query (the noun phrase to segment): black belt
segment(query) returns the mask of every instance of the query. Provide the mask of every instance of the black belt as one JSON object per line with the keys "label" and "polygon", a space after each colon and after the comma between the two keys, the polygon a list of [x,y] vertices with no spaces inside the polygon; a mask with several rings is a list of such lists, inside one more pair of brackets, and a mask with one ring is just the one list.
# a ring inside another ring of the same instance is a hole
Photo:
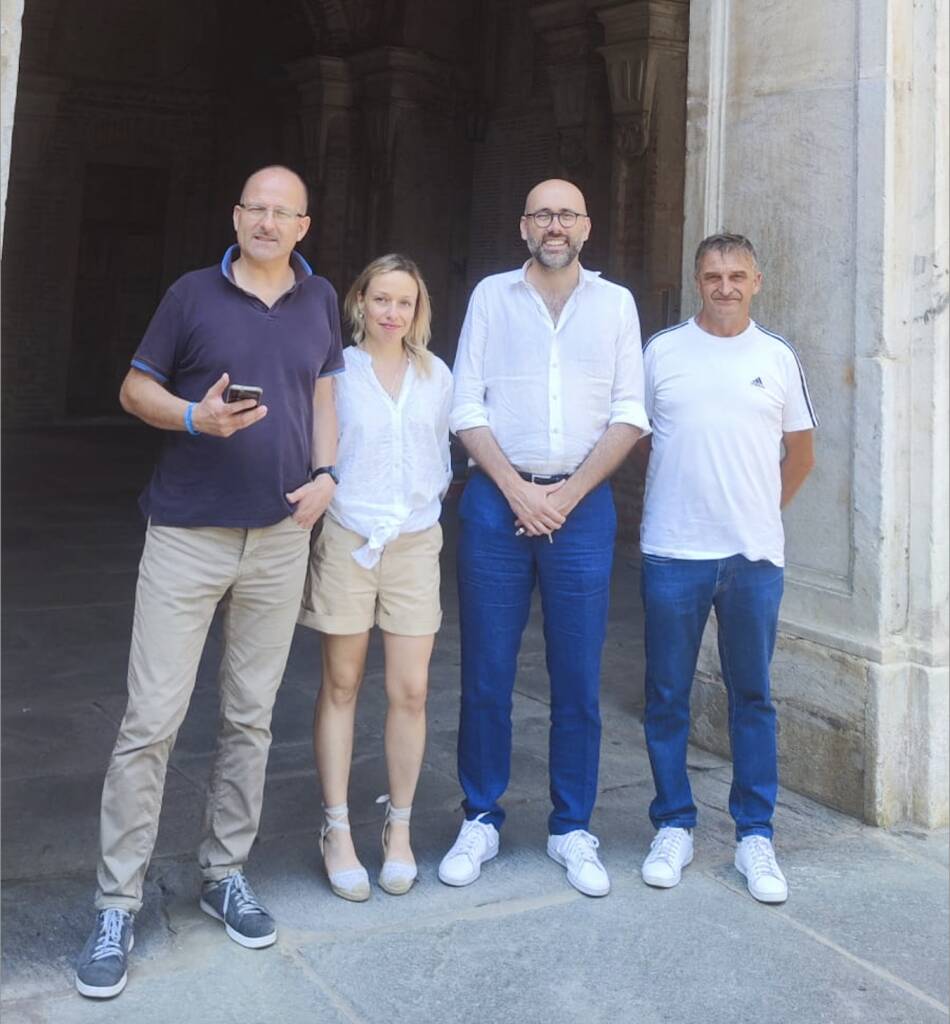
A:
{"label": "black belt", "polygon": [[572,474],[568,473],[549,475],[544,475],[534,474],[522,471],[517,471],[519,476],[524,480],[539,485],[549,485],[561,482],[569,478]]}

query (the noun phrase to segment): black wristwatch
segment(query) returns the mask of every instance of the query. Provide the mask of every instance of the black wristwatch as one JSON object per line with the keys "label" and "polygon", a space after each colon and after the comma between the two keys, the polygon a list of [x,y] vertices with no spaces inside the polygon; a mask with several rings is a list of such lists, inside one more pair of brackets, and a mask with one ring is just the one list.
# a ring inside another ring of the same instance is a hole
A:
{"label": "black wristwatch", "polygon": [[310,473],[310,481],[313,482],[319,476],[323,474],[328,474],[335,484],[339,484],[339,477],[334,466],[332,465],[318,467]]}

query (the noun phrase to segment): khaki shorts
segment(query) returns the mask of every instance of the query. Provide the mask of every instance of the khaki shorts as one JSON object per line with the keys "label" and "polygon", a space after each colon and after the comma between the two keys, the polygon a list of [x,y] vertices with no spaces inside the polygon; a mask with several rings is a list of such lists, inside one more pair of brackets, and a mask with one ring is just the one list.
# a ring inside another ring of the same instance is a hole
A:
{"label": "khaki shorts", "polygon": [[363,568],[350,554],[365,543],[365,538],[344,528],[326,515],[312,550],[299,618],[301,624],[332,635],[348,635],[368,632],[375,623],[386,632],[408,636],[435,635],[441,624],[439,555],[442,547],[442,530],[438,523],[424,531],[402,534],[385,546],[379,561],[373,569]]}

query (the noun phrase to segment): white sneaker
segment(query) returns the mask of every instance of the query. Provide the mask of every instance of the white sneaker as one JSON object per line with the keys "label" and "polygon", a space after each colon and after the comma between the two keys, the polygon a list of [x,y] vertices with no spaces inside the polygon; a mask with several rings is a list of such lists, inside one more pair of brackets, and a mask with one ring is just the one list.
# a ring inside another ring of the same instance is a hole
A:
{"label": "white sneaker", "polygon": [[767,837],[752,835],[743,838],[737,845],[734,864],[737,870],[746,877],[749,891],[755,899],[767,903],[782,903],[788,898],[787,882],[777,863],[772,843]]}
{"label": "white sneaker", "polygon": [[690,864],[693,858],[694,849],[693,838],[688,830],[680,827],[661,827],[651,843],[650,850],[642,865],[641,874],[644,882],[652,887],[671,888],[680,882],[683,868]]}
{"label": "white sneaker", "polygon": [[606,896],[610,890],[610,882],[607,873],[596,852],[600,841],[587,831],[579,829],[560,835],[549,835],[547,846],[548,856],[567,869],[567,878],[570,884],[586,895],[595,897]]}
{"label": "white sneaker", "polygon": [[488,812],[484,812],[473,819],[463,822],[457,839],[440,863],[438,875],[443,883],[453,886],[465,886],[478,879],[482,864],[496,856],[499,849],[499,834],[493,824],[482,822]]}

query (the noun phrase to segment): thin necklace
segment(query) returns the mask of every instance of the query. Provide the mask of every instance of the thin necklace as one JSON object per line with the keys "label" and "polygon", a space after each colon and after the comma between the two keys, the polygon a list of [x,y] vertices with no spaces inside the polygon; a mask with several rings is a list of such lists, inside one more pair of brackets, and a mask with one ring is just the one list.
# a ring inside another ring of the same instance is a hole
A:
{"label": "thin necklace", "polygon": [[386,392],[393,401],[397,400],[403,376],[409,364],[409,360],[407,356],[397,368],[388,385],[382,381],[378,374],[377,377]]}

